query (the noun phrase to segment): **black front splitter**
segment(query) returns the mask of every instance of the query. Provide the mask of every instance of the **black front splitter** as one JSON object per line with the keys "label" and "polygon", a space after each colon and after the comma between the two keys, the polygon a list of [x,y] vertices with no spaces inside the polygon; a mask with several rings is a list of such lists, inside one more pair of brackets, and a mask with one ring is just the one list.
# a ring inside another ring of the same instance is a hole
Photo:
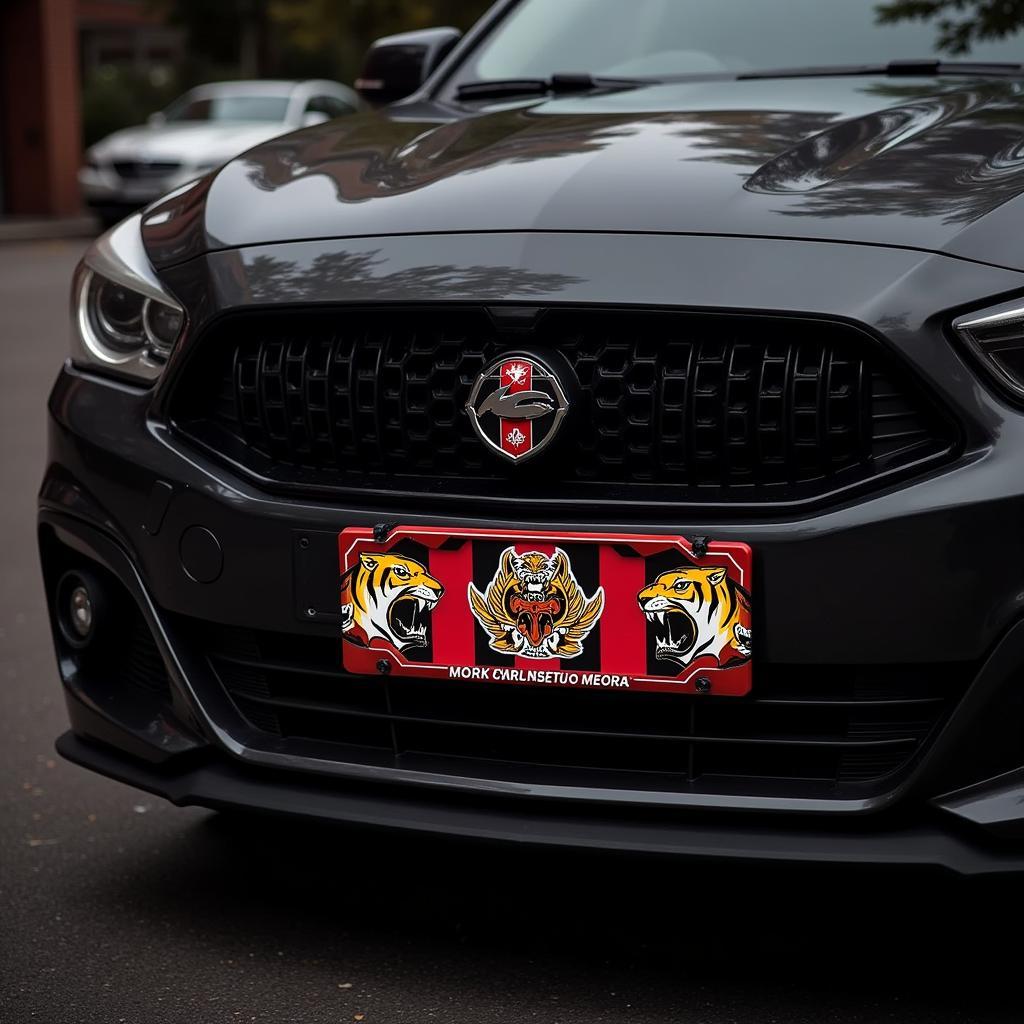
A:
{"label": "black front splitter", "polygon": [[65,759],[114,779],[162,797],[179,806],[200,806],[215,809],[244,809],[296,818],[470,839],[718,860],[942,868],[965,876],[1024,872],[1024,851],[975,843],[969,835],[927,824],[854,831],[786,825],[726,819],[713,823],[688,821],[682,811],[677,821],[601,817],[597,807],[588,818],[551,812],[545,802],[531,807],[519,802],[498,803],[484,810],[477,802],[469,806],[380,787],[366,790],[345,789],[337,783],[289,773],[256,772],[224,757],[203,762],[187,761],[177,770],[145,764],[108,747],[85,741],[68,731],[57,740],[56,749]]}

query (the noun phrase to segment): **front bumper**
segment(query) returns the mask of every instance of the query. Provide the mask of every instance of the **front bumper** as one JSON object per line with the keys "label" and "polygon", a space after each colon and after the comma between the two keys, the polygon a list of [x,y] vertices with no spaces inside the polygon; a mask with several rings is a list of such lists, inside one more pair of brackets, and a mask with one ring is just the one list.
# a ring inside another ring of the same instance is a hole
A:
{"label": "front bumper", "polygon": [[[1019,732],[1017,681],[1024,658],[1024,622],[1011,626],[992,650],[949,722],[898,787],[856,799],[718,792],[654,793],[648,790],[552,785],[537,779],[454,776],[296,755],[238,727],[238,716],[225,697],[202,683],[210,669],[173,630],[174,608],[214,620],[332,633],[334,624],[311,622],[293,592],[291,546],[296,524],[327,526],[372,520],[373,514],[273,503],[280,519],[266,515],[266,502],[217,482],[216,497],[196,493],[202,477],[215,481],[213,468],[185,461],[154,436],[130,430],[136,457],[129,462],[65,432],[58,419],[52,423],[51,450],[59,456],[44,481],[40,525],[49,594],[66,557],[111,573],[138,604],[172,681],[168,698],[146,704],[121,699],[118,679],[83,684],[54,629],[73,731],[59,741],[60,752],[77,763],[181,803],[215,807],[239,806],[321,819],[513,841],[599,847],[703,857],[936,865],[967,874],[1024,870],[1024,780],[1013,773]],[[195,523],[208,523],[225,542],[224,584],[197,584],[181,569],[179,540]],[[56,416],[72,408],[112,411],[107,386],[66,371],[53,394]],[[174,473],[151,477],[138,460],[140,435],[147,454],[176,462],[178,480],[169,492],[159,485]],[[116,521],[99,509],[83,476],[121,507]],[[984,763],[993,753],[1009,774],[986,781]],[[110,441],[119,418],[89,417]],[[123,391],[120,399],[130,404],[139,398]]]}
{"label": "front bumper", "polygon": [[600,813],[575,814],[522,803],[505,806],[432,798],[416,793],[334,785],[285,773],[252,772],[223,757],[169,771],[134,760],[112,748],[85,741],[68,731],[57,740],[57,751],[67,760],[180,805],[224,810],[242,809],[285,817],[431,835],[520,844],[663,855],[699,859],[928,868],[939,868],[965,875],[1015,874],[1024,870],[1024,853],[1020,848],[993,843],[947,823],[932,821],[874,823],[869,829],[812,827],[806,821],[750,819],[710,820],[692,817],[684,821]]}
{"label": "front bumper", "polygon": [[[588,508],[568,522],[566,511],[525,506],[502,513],[491,504],[401,509],[375,504],[275,497],[183,444],[160,420],[160,397],[65,369],[50,399],[50,461],[40,497],[41,542],[49,595],[61,568],[80,559],[107,572],[141,612],[169,678],[167,694],[151,701],[126,701],[116,678],[85,683],[55,632],[75,737],[61,740],[61,751],[76,761],[184,803],[248,806],[331,819],[522,840],[719,856],[935,864],[970,873],[1024,868],[1024,816],[1018,815],[1018,769],[1024,762],[1019,672],[1024,660],[1024,534],[1024,476],[1018,455],[1024,444],[1024,419],[987,394],[942,336],[923,331],[900,293],[878,306],[879,282],[864,281],[874,312],[822,293],[821,304],[861,322],[879,323],[900,312],[905,352],[965,425],[965,443],[958,461],[906,485],[810,516],[643,520],[643,533],[697,534],[750,543],[756,552],[761,663],[916,667],[947,663],[963,678],[957,706],[906,769],[888,783],[843,793],[744,786],[663,788],[556,781],[542,773],[447,771],[339,757],[330,750],[277,742],[243,720],[228,693],[208,683],[211,667],[178,627],[182,620],[325,639],[337,636],[336,581],[329,572],[311,587],[296,553],[299,538],[332,538],[344,527],[399,521],[420,526],[637,531],[639,512]],[[216,312],[259,301],[265,253],[221,253],[180,267],[170,274],[188,308]],[[910,254],[901,280],[913,295],[944,288],[952,302],[1024,284],[1019,275],[957,263],[953,274]],[[210,572],[188,571],[181,540],[196,527],[215,536],[220,551]],[[586,287],[598,291],[600,268],[584,276],[585,247],[575,259]],[[611,301],[632,299],[628,277],[615,276]],[[419,240],[406,240],[392,258],[415,261]],[[415,277],[385,263],[379,273],[401,273],[402,287],[415,291]],[[797,298],[779,289],[772,301],[797,309]],[[438,260],[437,246],[423,242],[423,261]],[[603,272],[616,274],[631,261],[617,259]],[[474,241],[474,268],[486,259]],[[322,301],[344,302],[350,297],[334,292]],[[701,242],[708,266],[716,249]],[[731,259],[722,244],[720,273]],[[746,258],[760,246],[745,241]]]}

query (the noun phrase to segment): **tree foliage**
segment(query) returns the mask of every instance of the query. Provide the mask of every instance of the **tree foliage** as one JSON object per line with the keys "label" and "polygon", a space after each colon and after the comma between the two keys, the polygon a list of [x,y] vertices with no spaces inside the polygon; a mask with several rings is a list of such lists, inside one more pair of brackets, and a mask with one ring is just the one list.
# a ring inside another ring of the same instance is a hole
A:
{"label": "tree foliage", "polygon": [[380,36],[418,28],[452,25],[465,31],[491,4],[493,0],[148,0],[151,9],[171,25],[183,29],[187,42],[184,59],[175,66],[146,73],[129,64],[109,64],[93,71],[83,82],[83,142],[89,145],[116,129],[140,123],[186,89],[203,82],[243,78],[325,78],[350,83],[358,76],[368,46]]}
{"label": "tree foliage", "polygon": [[396,32],[450,24],[465,31],[490,4],[491,0],[269,0],[268,16],[286,49],[284,57],[297,67],[303,61],[337,69],[337,77],[349,82],[356,77],[367,49],[374,39]]}
{"label": "tree foliage", "polygon": [[188,35],[190,62],[218,68],[234,67],[241,77],[324,77],[350,82],[358,75],[368,45],[379,36],[418,28],[449,25],[465,30],[491,5],[492,0],[214,0],[153,0],[171,23],[183,27]]}
{"label": "tree foliage", "polygon": [[938,30],[937,49],[953,55],[967,55],[976,43],[1001,39],[1020,30],[1024,25],[1024,0],[892,0],[878,5],[878,20],[884,24],[907,20],[934,21]]}

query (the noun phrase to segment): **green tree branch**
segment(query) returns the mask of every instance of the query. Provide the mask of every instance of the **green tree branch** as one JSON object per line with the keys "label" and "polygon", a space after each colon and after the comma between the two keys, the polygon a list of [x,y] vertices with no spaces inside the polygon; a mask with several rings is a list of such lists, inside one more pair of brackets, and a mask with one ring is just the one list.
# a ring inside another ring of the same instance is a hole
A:
{"label": "green tree branch", "polygon": [[878,21],[883,24],[909,20],[935,22],[938,29],[936,49],[957,56],[967,55],[976,43],[1003,39],[1024,27],[1024,0],[892,0],[877,6]]}

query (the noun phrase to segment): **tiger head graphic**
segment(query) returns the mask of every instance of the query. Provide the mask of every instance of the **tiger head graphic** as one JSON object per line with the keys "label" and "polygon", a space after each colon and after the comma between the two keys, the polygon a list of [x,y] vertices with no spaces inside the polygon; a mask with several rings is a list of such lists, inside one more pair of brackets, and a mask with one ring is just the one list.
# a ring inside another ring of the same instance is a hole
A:
{"label": "tiger head graphic", "polygon": [[712,656],[724,667],[748,661],[751,655],[751,620],[749,594],[729,577],[725,568],[704,568],[688,567],[665,572],[638,594],[639,607],[656,629],[656,658],[686,667],[701,656]]}
{"label": "tiger head graphic", "polygon": [[361,646],[369,646],[374,639],[385,641],[401,652],[411,648],[427,646],[428,641],[429,613],[437,604],[444,592],[443,586],[429,574],[424,566],[413,559],[393,554],[362,553],[357,564],[341,577],[342,634],[344,639]]}
{"label": "tiger head graphic", "polygon": [[544,595],[560,567],[559,561],[540,552],[529,552],[521,555],[513,553],[512,568],[524,592],[535,596]]}

